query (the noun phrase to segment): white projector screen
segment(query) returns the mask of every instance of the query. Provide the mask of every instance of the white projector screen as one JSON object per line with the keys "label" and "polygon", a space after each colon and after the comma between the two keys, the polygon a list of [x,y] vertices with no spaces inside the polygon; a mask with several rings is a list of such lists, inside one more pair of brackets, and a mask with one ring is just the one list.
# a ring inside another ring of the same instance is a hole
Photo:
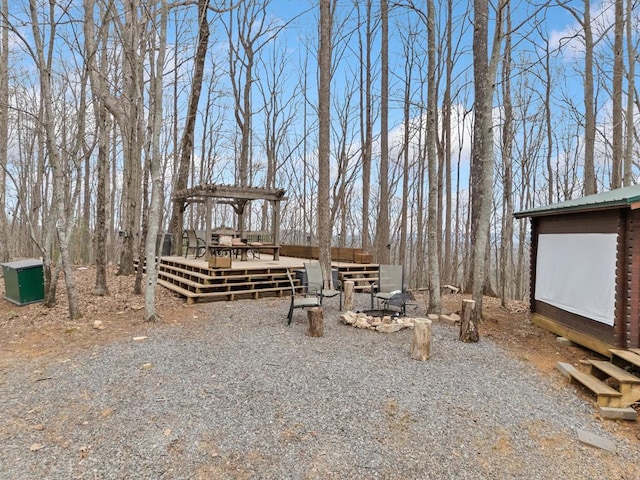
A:
{"label": "white projector screen", "polygon": [[617,234],[540,234],[538,238],[538,245],[536,269],[535,299],[547,303],[563,310],[577,314],[611,326],[614,324],[616,247]]}

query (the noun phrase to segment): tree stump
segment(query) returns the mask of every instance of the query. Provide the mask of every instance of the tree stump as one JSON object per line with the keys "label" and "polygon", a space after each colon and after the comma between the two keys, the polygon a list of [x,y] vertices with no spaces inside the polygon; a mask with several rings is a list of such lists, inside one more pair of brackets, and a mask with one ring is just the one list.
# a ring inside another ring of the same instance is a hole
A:
{"label": "tree stump", "polygon": [[353,310],[354,300],[354,282],[349,280],[344,282],[343,287],[344,301],[343,306],[344,304],[344,310],[349,311]]}
{"label": "tree stump", "polygon": [[474,343],[479,341],[479,337],[476,312],[475,311],[476,302],[474,300],[462,299],[462,316],[460,328],[460,334],[459,338],[462,342],[469,343]]}
{"label": "tree stump", "polygon": [[411,358],[422,361],[428,360],[430,357],[432,334],[432,324],[431,320],[423,318],[417,318],[414,322],[413,336],[411,348]]}
{"label": "tree stump", "polygon": [[307,310],[308,324],[308,329],[306,334],[311,337],[323,337],[323,307],[312,307]]}

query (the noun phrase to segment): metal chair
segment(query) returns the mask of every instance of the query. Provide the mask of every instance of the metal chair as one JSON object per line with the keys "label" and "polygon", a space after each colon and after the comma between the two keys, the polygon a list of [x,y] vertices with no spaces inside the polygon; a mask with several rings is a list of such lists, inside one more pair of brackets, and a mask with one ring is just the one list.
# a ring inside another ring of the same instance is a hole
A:
{"label": "metal chair", "polygon": [[313,288],[299,288],[299,292],[296,292],[296,287],[290,272],[286,271],[291,287],[291,301],[288,316],[288,325],[292,324],[292,318],[294,309],[299,308],[317,307],[321,305],[321,298],[318,291]]}
{"label": "metal chair", "polygon": [[320,292],[320,298],[321,304],[324,297],[334,297],[339,294],[340,301],[339,299],[340,310],[342,310],[342,292],[341,288],[336,289],[334,288],[324,288],[324,277],[320,262],[308,262],[304,264],[307,277],[307,284],[313,287]]}
{"label": "metal chair", "polygon": [[[194,229],[185,230],[185,231],[187,243],[186,242],[185,258],[187,257],[190,251],[193,251],[194,257],[198,258],[204,255],[206,251],[206,244],[204,240],[198,237]],[[183,240],[185,236],[183,233]]]}
{"label": "metal chair", "polygon": [[[404,290],[403,277],[403,265],[387,265],[381,264],[379,267],[378,281],[373,284],[371,290],[371,308],[374,309],[374,297],[377,301],[378,309],[381,299],[384,307],[395,295],[397,299],[399,294],[403,294]],[[402,301],[401,309],[404,311],[404,301]]]}

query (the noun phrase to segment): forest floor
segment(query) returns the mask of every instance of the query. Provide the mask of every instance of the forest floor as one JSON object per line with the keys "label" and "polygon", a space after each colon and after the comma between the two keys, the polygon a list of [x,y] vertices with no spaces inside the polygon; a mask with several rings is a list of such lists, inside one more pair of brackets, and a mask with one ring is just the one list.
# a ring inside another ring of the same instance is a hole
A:
{"label": "forest floor", "polygon": [[[69,320],[64,285],[60,281],[58,305],[52,308],[44,308],[41,303],[19,306],[0,298],[0,372],[8,366],[22,364],[38,358],[64,358],[87,349],[145,335],[155,329],[178,325],[185,328],[207,320],[207,304],[186,305],[185,301],[159,286],[156,296],[156,308],[161,317],[161,322],[143,322],[144,304],[143,296],[133,294],[134,277],[115,276],[114,271],[109,272],[109,295],[100,297],[92,294],[95,278],[95,269],[91,267],[78,267],[75,272],[83,318],[75,321]],[[480,326],[480,337],[491,339],[511,356],[531,364],[544,375],[559,377],[560,373],[555,368],[557,360],[569,363],[586,370],[585,361],[590,358],[603,358],[596,353],[578,346],[565,346],[558,343],[555,336],[531,323],[527,304],[520,302],[509,302],[506,308],[500,306],[499,299],[485,298],[484,318]],[[602,419],[602,423],[610,431],[635,442],[640,440],[640,421],[632,422],[615,421]],[[460,309],[462,297],[459,293],[443,296],[443,307],[451,313]],[[575,388],[576,395],[582,395],[594,403],[594,417],[598,418],[597,408],[590,394]],[[0,291],[4,291],[4,279],[0,279]]]}

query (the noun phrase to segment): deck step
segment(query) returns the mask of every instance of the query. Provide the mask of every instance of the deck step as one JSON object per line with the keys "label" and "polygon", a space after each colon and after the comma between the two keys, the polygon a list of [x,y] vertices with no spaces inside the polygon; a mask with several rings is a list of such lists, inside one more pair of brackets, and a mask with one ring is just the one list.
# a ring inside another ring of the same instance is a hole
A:
{"label": "deck step", "polygon": [[[633,366],[635,368],[640,368],[640,355],[634,352],[629,350],[609,349],[612,355],[612,362],[620,366],[625,366],[624,363],[625,362]],[[624,362],[620,362],[622,359]]]}
{"label": "deck step", "polygon": [[581,372],[571,365],[563,362],[558,362],[557,365],[558,370],[568,375],[572,383],[578,382],[591,391],[596,394],[598,406],[620,407],[619,400],[622,395],[623,394],[595,377],[586,373]]}
{"label": "deck step", "polygon": [[187,298],[187,304],[193,304],[196,300],[199,295],[195,293],[185,289],[179,286],[166,281],[161,279],[156,280],[158,284],[170,290],[183,296]]}
{"label": "deck step", "polygon": [[640,378],[632,374],[608,361],[588,360],[592,367],[591,372],[592,375],[603,380],[607,378],[613,378],[620,383],[640,384]]}

